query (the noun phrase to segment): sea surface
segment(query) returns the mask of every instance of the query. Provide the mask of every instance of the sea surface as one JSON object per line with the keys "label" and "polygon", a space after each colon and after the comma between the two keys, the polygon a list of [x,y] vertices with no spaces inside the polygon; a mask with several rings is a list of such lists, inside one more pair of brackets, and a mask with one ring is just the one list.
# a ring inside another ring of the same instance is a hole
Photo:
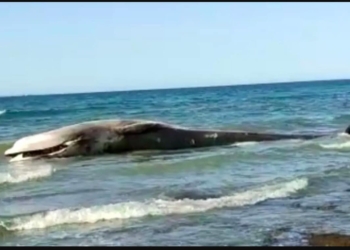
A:
{"label": "sea surface", "polygon": [[[204,88],[40,96],[0,97],[0,246],[25,245],[32,246],[47,245],[64,246],[71,245],[116,245],[179,245],[306,245],[305,236],[309,233],[350,233],[350,137],[342,133],[350,123],[350,81],[338,81],[253,85]],[[124,119],[151,119],[189,127],[246,130],[264,132],[325,134],[322,138],[308,141],[290,140],[275,142],[247,143],[194,150],[185,150],[165,153],[135,152],[123,155],[17,162],[9,163],[2,153],[17,139],[24,136],[84,121],[109,118]]]}

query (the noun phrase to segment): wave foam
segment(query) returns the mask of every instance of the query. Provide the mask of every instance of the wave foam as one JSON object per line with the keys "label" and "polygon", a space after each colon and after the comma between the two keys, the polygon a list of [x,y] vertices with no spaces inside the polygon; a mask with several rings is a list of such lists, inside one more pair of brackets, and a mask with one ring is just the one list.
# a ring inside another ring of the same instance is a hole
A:
{"label": "wave foam", "polygon": [[320,144],[321,147],[327,149],[345,149],[350,148],[350,141],[346,141],[348,142],[342,142],[330,144]]}
{"label": "wave foam", "polygon": [[6,110],[0,110],[0,115],[2,115],[6,113],[8,111]]}
{"label": "wave foam", "polygon": [[24,171],[19,169],[14,173],[0,173],[0,184],[13,183],[19,183],[42,178],[52,175],[55,170],[49,165],[43,165],[45,166],[33,167],[32,169]]}
{"label": "wave foam", "polygon": [[337,136],[347,138],[349,138],[350,136],[348,133],[342,132],[340,133],[338,133]]}
{"label": "wave foam", "polygon": [[241,147],[248,146],[252,146],[258,144],[258,142],[252,142],[254,141],[250,142],[242,142],[236,143],[233,145]]}
{"label": "wave foam", "polygon": [[60,209],[12,219],[11,221],[3,222],[5,228],[11,231],[18,230],[41,229],[64,224],[83,223],[93,223],[104,220],[124,219],[148,216],[159,216],[173,214],[182,214],[203,212],[208,210],[226,207],[239,207],[247,205],[252,205],[267,199],[286,197],[304,188],[308,185],[308,179],[302,178],[287,182],[265,186],[223,197],[198,200],[185,199],[179,200],[164,200],[158,199],[145,202],[136,202],[136,201],[77,209]]}

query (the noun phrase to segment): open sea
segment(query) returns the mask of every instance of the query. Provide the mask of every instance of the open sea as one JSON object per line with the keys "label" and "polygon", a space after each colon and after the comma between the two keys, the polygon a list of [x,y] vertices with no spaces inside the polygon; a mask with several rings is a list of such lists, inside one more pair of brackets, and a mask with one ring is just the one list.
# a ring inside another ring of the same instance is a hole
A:
{"label": "open sea", "polygon": [[[306,245],[305,236],[309,233],[350,233],[350,137],[342,133],[350,123],[350,80],[334,81],[233,86],[183,89],[14,97],[1,97],[0,103],[0,245],[54,246],[143,245],[189,245]],[[124,119],[132,118],[157,120],[183,126],[199,128],[236,129],[263,132],[296,133],[323,133],[325,137],[309,141],[295,140],[241,144],[193,150],[184,150],[168,153],[133,152],[128,154],[96,157],[83,157],[55,160],[29,161],[9,163],[2,153],[16,140],[24,136],[84,121],[107,118]]]}

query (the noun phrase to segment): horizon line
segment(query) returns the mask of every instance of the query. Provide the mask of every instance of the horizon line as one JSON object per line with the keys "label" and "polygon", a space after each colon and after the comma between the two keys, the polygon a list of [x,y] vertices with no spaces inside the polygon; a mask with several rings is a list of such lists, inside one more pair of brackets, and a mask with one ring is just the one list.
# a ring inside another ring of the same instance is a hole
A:
{"label": "horizon line", "polygon": [[56,93],[34,94],[27,94],[5,95],[0,95],[0,98],[23,97],[32,96],[46,96],[69,95],[75,95],[98,94],[106,93],[125,92],[134,92],[149,91],[172,90],[188,89],[207,88],[228,87],[241,86],[245,86],[268,85],[283,84],[308,83],[319,82],[342,81],[350,81],[350,78],[345,78],[343,79],[337,78],[333,79],[304,80],[294,81],[284,81],[272,82],[250,83],[227,84],[219,85],[203,85],[195,86],[171,87],[144,89],[117,90],[105,90],[99,91],[77,92]]}

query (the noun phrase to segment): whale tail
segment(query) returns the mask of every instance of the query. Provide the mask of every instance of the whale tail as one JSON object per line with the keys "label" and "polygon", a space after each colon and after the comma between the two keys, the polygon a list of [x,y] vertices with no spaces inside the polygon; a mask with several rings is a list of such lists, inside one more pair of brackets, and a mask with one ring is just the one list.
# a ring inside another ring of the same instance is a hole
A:
{"label": "whale tail", "polygon": [[349,125],[344,132],[347,134],[350,134],[350,125]]}

